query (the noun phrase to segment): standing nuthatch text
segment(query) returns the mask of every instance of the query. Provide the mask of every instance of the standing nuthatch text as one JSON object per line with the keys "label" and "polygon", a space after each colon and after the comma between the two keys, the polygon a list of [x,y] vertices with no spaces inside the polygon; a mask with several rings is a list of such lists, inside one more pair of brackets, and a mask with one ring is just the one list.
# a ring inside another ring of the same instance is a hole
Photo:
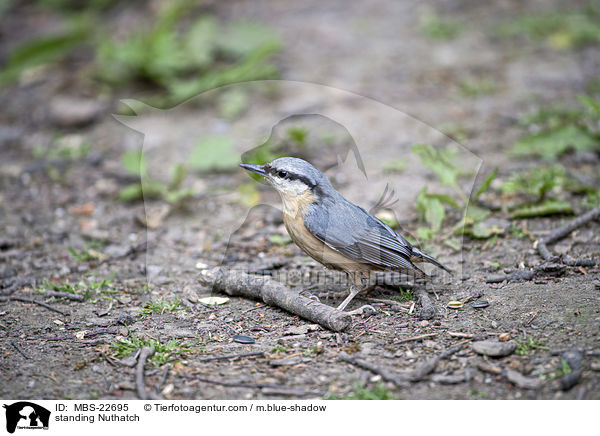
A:
{"label": "standing nuthatch text", "polygon": [[292,240],[311,257],[328,268],[346,272],[353,282],[348,296],[337,309],[343,310],[357,294],[367,288],[369,273],[373,271],[411,271],[420,276],[427,277],[413,262],[429,262],[449,272],[452,272],[436,260],[411,245],[407,240],[364,209],[351,203],[333,188],[327,176],[307,162],[298,158],[282,157],[264,165],[242,164],[240,166],[264,177],[279,193],[283,204],[283,221]]}

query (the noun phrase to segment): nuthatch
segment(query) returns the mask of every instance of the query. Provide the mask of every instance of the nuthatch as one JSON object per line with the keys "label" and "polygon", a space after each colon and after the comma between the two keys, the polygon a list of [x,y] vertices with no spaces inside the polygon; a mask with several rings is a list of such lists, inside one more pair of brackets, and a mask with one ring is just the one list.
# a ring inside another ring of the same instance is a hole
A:
{"label": "nuthatch", "polygon": [[343,310],[358,293],[367,288],[367,279],[371,271],[412,271],[421,276],[427,275],[413,264],[413,262],[429,262],[449,272],[448,268],[410,244],[407,240],[364,209],[351,203],[333,188],[327,176],[318,170],[311,164],[299,158],[282,157],[264,165],[240,164],[243,168],[263,176],[279,193],[283,204],[283,221],[292,240],[311,257],[328,268],[346,272],[353,282],[348,296],[337,309]]}

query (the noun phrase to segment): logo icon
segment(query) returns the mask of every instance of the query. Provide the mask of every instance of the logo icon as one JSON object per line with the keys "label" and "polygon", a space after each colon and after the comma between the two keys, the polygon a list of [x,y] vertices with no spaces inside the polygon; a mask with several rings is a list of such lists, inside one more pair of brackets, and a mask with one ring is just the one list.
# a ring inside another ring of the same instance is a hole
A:
{"label": "logo icon", "polygon": [[48,429],[49,421],[51,412],[43,407],[31,402],[21,401],[23,402],[17,402],[10,405],[4,405],[6,417],[6,428],[9,433],[14,433],[16,428],[23,429]]}

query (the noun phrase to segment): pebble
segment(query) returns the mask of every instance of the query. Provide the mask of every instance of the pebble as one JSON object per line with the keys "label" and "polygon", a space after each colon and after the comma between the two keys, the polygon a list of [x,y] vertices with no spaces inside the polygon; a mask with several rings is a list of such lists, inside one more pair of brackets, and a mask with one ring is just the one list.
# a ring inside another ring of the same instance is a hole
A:
{"label": "pebble", "polygon": [[527,377],[516,371],[512,370],[507,370],[506,375],[507,379],[516,386],[523,389],[537,389],[541,386],[542,382],[541,380],[535,378]]}
{"label": "pebble", "polygon": [[105,105],[97,100],[64,96],[58,96],[51,101],[49,107],[49,117],[53,124],[62,127],[75,127],[89,124],[97,119],[105,109]]}
{"label": "pebble", "polygon": [[311,331],[314,331],[318,329],[318,325],[314,324],[306,324],[304,325],[292,326],[287,329],[282,333],[285,335],[303,335]]}
{"label": "pebble", "polygon": [[244,335],[237,335],[233,336],[233,341],[238,343],[245,344],[254,344],[255,342],[256,341],[252,338]]}
{"label": "pebble", "polygon": [[485,308],[489,306],[489,302],[485,300],[480,300],[482,301],[477,301],[471,304],[472,307],[476,309]]}
{"label": "pebble", "polygon": [[513,353],[517,346],[516,342],[512,341],[504,342],[495,341],[491,340],[486,340],[472,343],[472,349],[477,353],[482,355],[486,355],[492,357],[500,357],[507,356]]}
{"label": "pebble", "polygon": [[511,337],[510,333],[503,333],[498,336],[499,341],[504,342],[509,341]]}

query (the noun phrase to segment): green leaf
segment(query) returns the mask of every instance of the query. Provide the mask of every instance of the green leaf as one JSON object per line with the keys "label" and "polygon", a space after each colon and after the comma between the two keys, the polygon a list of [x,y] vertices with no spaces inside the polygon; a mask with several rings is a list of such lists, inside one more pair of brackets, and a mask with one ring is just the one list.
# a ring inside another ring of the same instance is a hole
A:
{"label": "green leaf", "polygon": [[195,193],[194,189],[190,188],[185,188],[181,189],[172,191],[168,191],[164,196],[166,201],[172,204],[181,202],[183,200],[189,197],[192,197]]}
{"label": "green leaf", "polygon": [[76,46],[84,42],[89,32],[89,29],[82,20],[74,25],[64,33],[56,35],[45,35],[27,42],[19,46],[10,53],[6,62],[2,67],[0,74],[0,87],[13,81],[18,80],[22,73],[30,68],[57,61],[65,57]]}
{"label": "green leaf", "polygon": [[417,230],[416,235],[419,240],[429,240],[433,238],[435,234],[432,229],[431,229],[427,227],[419,227]]}
{"label": "green leaf", "polygon": [[462,209],[462,208],[455,199],[451,196],[447,194],[427,193],[428,198],[436,199],[443,203],[448,205],[456,209]]}
{"label": "green leaf", "polygon": [[445,210],[441,201],[437,198],[431,196],[426,192],[426,188],[423,188],[418,195],[416,203],[417,211],[419,211],[425,220],[430,226],[433,232],[439,231],[445,215]]}
{"label": "green leaf", "polygon": [[178,189],[181,185],[187,174],[187,170],[185,166],[181,164],[176,164],[172,169],[171,181],[168,187],[169,191]]}
{"label": "green leaf", "polygon": [[544,132],[526,137],[518,141],[511,150],[511,154],[517,157],[535,155],[539,156],[549,161],[556,160],[557,157],[564,153],[570,148],[581,151],[586,150],[591,150],[600,147],[600,142],[581,127],[570,124],[553,130]]}
{"label": "green leaf", "polygon": [[490,175],[483,183],[476,193],[475,194],[473,198],[473,201],[477,201],[480,196],[487,190],[492,182],[495,178],[498,172],[498,167],[496,167]]}
{"label": "green leaf", "polygon": [[143,155],[141,150],[131,150],[124,153],[121,158],[123,167],[126,171],[130,173],[138,176],[142,176],[146,174],[147,167],[145,158]]}
{"label": "green leaf", "polygon": [[143,194],[142,187],[140,183],[136,183],[128,185],[119,192],[119,200],[126,202],[140,200],[143,198]]}
{"label": "green leaf", "polygon": [[245,21],[233,23],[223,32],[219,35],[218,42],[218,48],[226,54],[232,56],[239,57],[243,57],[251,54],[266,47],[273,49],[278,49],[281,44],[279,38],[266,27],[258,23]]}
{"label": "green leaf", "polygon": [[226,136],[210,136],[199,141],[193,150],[189,159],[189,163],[192,168],[203,171],[214,170],[230,170],[236,167],[240,160],[240,156],[233,147],[231,139]]}
{"label": "green leaf", "polygon": [[292,240],[288,235],[274,234],[269,237],[269,241],[274,244],[280,246],[284,246],[289,244],[293,241]]}
{"label": "green leaf", "polygon": [[570,204],[564,201],[552,200],[548,200],[539,205],[530,205],[519,208],[514,211],[511,216],[513,218],[532,218],[536,217],[560,214],[573,214],[573,209]]}
{"label": "green leaf", "polygon": [[468,205],[466,212],[466,216],[468,223],[476,223],[482,221],[490,216],[491,212],[489,210],[473,205]]}
{"label": "green leaf", "polygon": [[260,199],[260,194],[256,186],[256,183],[247,183],[239,186],[238,191],[240,194],[240,202],[247,207],[251,208],[255,206],[259,203]]}
{"label": "green leaf", "polygon": [[213,60],[218,33],[217,25],[214,19],[208,15],[200,18],[192,24],[185,36],[184,41],[184,50],[188,57],[187,58],[189,62],[200,68],[208,67]]}
{"label": "green leaf", "polygon": [[450,162],[448,153],[434,149],[432,146],[425,144],[417,144],[412,147],[412,151],[419,156],[423,165],[435,172],[443,185],[456,187],[459,170]]}
{"label": "green leaf", "polygon": [[455,251],[459,251],[461,246],[461,243],[459,239],[454,237],[451,237],[453,238],[445,239],[443,243],[447,246],[451,248]]}

